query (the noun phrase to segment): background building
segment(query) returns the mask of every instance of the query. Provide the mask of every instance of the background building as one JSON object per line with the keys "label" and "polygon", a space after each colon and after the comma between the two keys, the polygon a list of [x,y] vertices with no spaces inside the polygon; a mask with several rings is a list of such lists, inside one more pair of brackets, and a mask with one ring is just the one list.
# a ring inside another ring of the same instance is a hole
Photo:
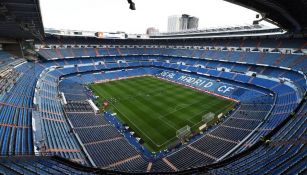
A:
{"label": "background building", "polygon": [[188,29],[198,29],[198,24],[199,18],[192,16],[190,18],[189,16],[188,25]]}
{"label": "background building", "polygon": [[168,17],[168,32],[176,32],[183,31],[191,29],[196,29],[198,28],[198,24],[199,18],[192,16],[191,16],[187,14],[183,14],[180,16],[176,15]]}
{"label": "background building", "polygon": [[189,17],[189,15],[187,14],[183,14],[180,19],[180,31],[183,31],[188,29]]}
{"label": "background building", "polygon": [[149,35],[154,35],[159,33],[159,29],[152,27],[151,27],[147,29],[146,34]]}
{"label": "background building", "polygon": [[181,16],[175,15],[173,16],[169,16],[168,19],[168,30],[166,31],[171,32],[176,32],[180,31],[180,22]]}

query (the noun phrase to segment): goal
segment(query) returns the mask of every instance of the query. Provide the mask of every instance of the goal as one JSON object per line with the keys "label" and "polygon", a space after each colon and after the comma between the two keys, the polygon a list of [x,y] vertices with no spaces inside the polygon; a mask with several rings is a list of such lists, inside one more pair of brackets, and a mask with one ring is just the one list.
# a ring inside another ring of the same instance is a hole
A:
{"label": "goal", "polygon": [[207,123],[213,120],[215,116],[215,113],[211,112],[210,112],[206,114],[202,117],[202,121],[205,123]]}
{"label": "goal", "polygon": [[188,137],[191,133],[191,129],[189,125],[187,125],[183,127],[176,131],[176,137],[180,139],[181,140],[183,140]]}

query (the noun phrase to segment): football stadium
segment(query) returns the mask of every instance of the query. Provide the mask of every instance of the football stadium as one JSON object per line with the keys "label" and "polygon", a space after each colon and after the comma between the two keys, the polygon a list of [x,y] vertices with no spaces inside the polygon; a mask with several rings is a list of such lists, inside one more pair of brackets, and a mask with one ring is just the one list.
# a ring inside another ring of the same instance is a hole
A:
{"label": "football stadium", "polygon": [[[0,174],[222,174],[307,174],[307,92],[307,2],[302,0],[256,0],[252,1],[236,0],[225,0],[225,2],[251,9],[259,13],[252,25],[160,33],[151,34],[146,37],[117,33],[106,34],[98,31],[92,36],[84,35],[79,31],[74,31],[70,34],[47,30],[43,24],[40,0],[0,0],[0,152]],[[137,10],[137,2],[122,0],[132,10]],[[259,24],[264,20],[274,24],[275,28],[267,28]]]}

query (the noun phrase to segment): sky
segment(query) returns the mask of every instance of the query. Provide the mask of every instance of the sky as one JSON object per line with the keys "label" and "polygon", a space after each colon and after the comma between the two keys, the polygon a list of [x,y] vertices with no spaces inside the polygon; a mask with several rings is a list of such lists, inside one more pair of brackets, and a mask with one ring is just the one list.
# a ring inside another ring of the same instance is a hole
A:
{"label": "sky", "polygon": [[146,29],[149,27],[153,27],[157,28],[162,32],[166,32],[168,16],[175,15],[188,14],[194,16],[199,17],[199,28],[204,29],[204,28],[221,27],[243,25],[251,25],[257,13],[253,11],[237,5],[232,4],[222,0],[132,0],[135,2],[137,10],[133,11],[129,9],[129,5],[126,0],[40,0],[41,9],[44,27],[48,28],[96,31],[109,32],[123,31],[127,33],[134,33],[141,34],[146,33]]}

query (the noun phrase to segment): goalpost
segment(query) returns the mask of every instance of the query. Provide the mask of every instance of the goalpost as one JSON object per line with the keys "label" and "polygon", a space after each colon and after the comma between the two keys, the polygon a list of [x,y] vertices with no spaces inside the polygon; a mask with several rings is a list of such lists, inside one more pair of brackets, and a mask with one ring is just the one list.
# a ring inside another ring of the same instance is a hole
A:
{"label": "goalpost", "polygon": [[206,114],[202,117],[202,121],[205,123],[207,123],[213,120],[215,116],[215,113],[211,112],[210,112]]}
{"label": "goalpost", "polygon": [[191,133],[191,129],[189,125],[188,125],[184,126],[185,127],[179,129],[179,130],[176,131],[176,137],[181,140],[183,140],[188,137]]}
{"label": "goalpost", "polygon": [[200,126],[199,129],[201,131],[206,128],[207,128],[210,122],[213,121],[215,117],[215,113],[211,112],[208,113],[202,116],[202,121],[200,121],[204,124]]}

